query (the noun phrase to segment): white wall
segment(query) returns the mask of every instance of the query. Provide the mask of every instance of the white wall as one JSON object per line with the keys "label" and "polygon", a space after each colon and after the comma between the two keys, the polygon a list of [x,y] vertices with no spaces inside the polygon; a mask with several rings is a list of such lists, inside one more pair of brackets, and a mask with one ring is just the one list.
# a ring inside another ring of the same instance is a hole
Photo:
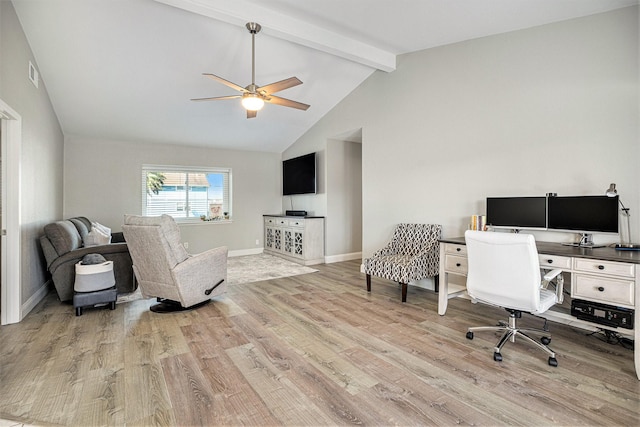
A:
{"label": "white wall", "polygon": [[326,244],[326,255],[331,256],[343,256],[347,254],[354,254],[358,256],[362,249],[362,144],[360,143],[338,140],[327,140],[327,173],[326,177],[327,187]]}
{"label": "white wall", "polygon": [[[563,195],[603,194],[610,182],[616,182],[624,203],[632,209],[632,239],[640,242],[640,143],[638,135],[638,10],[636,6],[607,13],[459,43],[399,56],[397,70],[391,73],[376,72],[285,152],[285,156],[323,149],[327,139],[351,129],[362,128],[363,255],[368,256],[388,239],[395,224],[402,222],[441,223],[445,237],[461,235],[466,228],[469,215],[483,213],[485,196],[542,195],[550,191]],[[573,240],[573,234],[543,233],[538,238],[546,240]],[[607,240],[607,236],[595,235],[596,242]]]}
{"label": "white wall", "polygon": [[189,242],[189,252],[196,253],[218,246],[228,246],[230,251],[256,250],[263,247],[263,214],[280,213],[281,205],[280,179],[281,157],[276,153],[271,153],[225,150],[162,144],[155,144],[105,140],[69,136],[65,138],[64,218],[81,215],[102,223],[116,230],[121,230],[124,214],[141,214],[141,169],[143,164],[225,167],[232,167],[232,199],[233,223],[202,222],[196,225],[181,225],[182,242]]}
{"label": "white wall", "polygon": [[39,88],[34,87],[28,78],[28,67],[29,61],[37,65],[11,2],[4,1],[0,3],[0,98],[22,117],[21,174],[21,266],[22,301],[23,305],[43,287],[47,280],[45,263],[41,251],[38,239],[45,224],[61,218],[62,212],[63,135],[46,90],[46,76],[41,76]]}

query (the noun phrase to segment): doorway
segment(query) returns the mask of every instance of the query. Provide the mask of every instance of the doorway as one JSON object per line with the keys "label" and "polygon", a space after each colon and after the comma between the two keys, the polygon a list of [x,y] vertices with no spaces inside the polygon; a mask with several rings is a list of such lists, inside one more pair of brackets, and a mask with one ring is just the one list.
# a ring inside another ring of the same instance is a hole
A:
{"label": "doorway", "polygon": [[0,220],[1,224],[0,241],[0,324],[4,325],[18,322],[22,320],[21,295],[20,221],[20,160],[22,121],[21,116],[8,106],[4,101],[0,100],[0,167],[1,171],[0,186]]}

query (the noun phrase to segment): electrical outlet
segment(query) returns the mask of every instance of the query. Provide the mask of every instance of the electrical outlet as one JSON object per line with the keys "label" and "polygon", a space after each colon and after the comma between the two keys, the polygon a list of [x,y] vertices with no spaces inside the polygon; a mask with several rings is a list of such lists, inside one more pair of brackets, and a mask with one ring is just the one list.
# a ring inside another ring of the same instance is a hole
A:
{"label": "electrical outlet", "polygon": [[257,247],[259,244],[259,239],[256,239],[255,243]]}
{"label": "electrical outlet", "polygon": [[189,245],[189,244],[188,242],[184,242],[183,245],[185,248],[186,249],[188,249]]}

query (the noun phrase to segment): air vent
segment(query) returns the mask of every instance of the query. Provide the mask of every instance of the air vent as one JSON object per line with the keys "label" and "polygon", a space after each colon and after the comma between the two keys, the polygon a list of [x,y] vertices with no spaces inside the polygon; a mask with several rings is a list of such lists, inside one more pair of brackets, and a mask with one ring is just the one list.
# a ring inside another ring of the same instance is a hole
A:
{"label": "air vent", "polygon": [[29,78],[30,80],[36,88],[38,88],[39,78],[39,74],[37,70],[30,60],[29,63]]}

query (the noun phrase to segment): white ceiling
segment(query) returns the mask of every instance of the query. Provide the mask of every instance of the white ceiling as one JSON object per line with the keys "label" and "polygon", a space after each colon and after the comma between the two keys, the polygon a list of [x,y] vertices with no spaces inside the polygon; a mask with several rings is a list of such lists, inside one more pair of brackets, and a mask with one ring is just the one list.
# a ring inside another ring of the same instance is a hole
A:
{"label": "white ceiling", "polygon": [[[246,150],[282,152],[377,69],[393,72],[396,55],[461,41],[588,15],[637,4],[637,0],[236,0],[12,0],[35,57],[42,80],[45,84],[65,135],[132,141],[184,144]],[[305,84],[281,92],[277,95],[312,105],[307,111],[266,104],[255,119],[248,119],[238,100],[193,103],[190,98],[233,95],[232,89],[202,76],[203,72],[212,73],[243,86],[251,83],[251,37],[243,25],[251,20],[260,23],[264,29],[256,37],[256,82],[259,86],[296,75]]]}

